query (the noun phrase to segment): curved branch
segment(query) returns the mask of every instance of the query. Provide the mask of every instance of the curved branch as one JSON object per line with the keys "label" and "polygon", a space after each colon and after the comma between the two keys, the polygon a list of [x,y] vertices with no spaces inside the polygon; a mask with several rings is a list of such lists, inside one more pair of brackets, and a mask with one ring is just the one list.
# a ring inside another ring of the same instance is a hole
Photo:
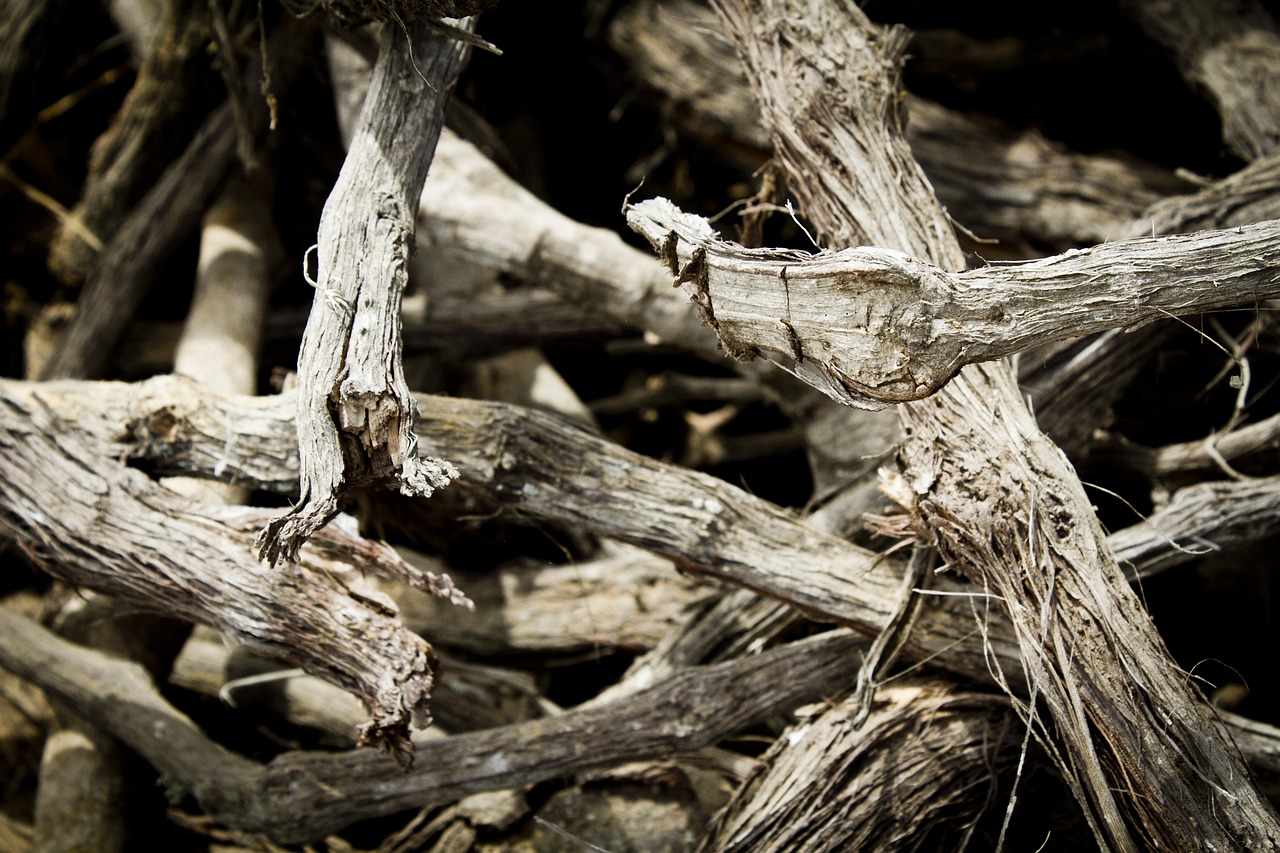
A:
{"label": "curved branch", "polygon": [[1162,317],[1252,305],[1280,294],[1280,220],[1199,234],[1128,240],[1020,264],[998,264],[956,274],[888,248],[866,247],[814,254],[770,249],[748,249],[720,239],[705,219],[684,212],[660,197],[628,207],[627,223],[651,243],[729,353],[746,360],[768,350],[792,361],[795,374],[842,403],[867,409],[931,396],[967,364],[990,361],[1047,343],[1116,328],[1130,328]]}

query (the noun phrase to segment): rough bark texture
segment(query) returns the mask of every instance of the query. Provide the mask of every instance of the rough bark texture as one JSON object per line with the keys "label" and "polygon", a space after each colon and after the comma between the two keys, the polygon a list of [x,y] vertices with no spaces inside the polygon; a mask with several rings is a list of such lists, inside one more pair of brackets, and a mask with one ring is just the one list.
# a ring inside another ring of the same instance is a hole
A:
{"label": "rough bark texture", "polygon": [[65,424],[39,405],[38,396],[26,402],[5,393],[0,410],[6,477],[0,484],[0,523],[31,559],[56,577],[151,606],[167,614],[213,624],[250,649],[286,659],[359,695],[371,716],[363,735],[368,742],[388,745],[402,764],[410,762],[409,725],[426,726],[434,663],[430,647],[391,618],[395,610],[387,601],[363,592],[348,563],[356,558],[428,590],[437,589],[462,604],[467,600],[447,582],[416,571],[386,549],[335,529],[303,562],[273,570],[251,560],[248,527],[260,522],[265,511],[197,505],[176,496],[77,436],[58,434]]}
{"label": "rough bark texture", "polygon": [[326,204],[319,228],[316,294],[299,356],[298,433],[302,470],[300,504],[264,529],[259,538],[260,553],[272,563],[295,558],[305,540],[337,514],[343,493],[352,487],[393,479],[404,494],[429,495],[456,476],[450,464],[419,453],[414,428],[415,412],[401,363],[400,304],[406,282],[418,200],[441,131],[445,104],[467,55],[467,48],[414,22],[407,35],[395,27],[385,26],[379,38],[379,57],[358,128],[337,183]]}
{"label": "rough bark texture", "polygon": [[966,364],[994,360],[1050,342],[1114,328],[1132,327],[1159,318],[1253,304],[1280,295],[1274,264],[1280,260],[1280,220],[1223,231],[1111,243],[1042,260],[952,273],[894,250],[867,247],[808,255],[799,252],[744,248],[721,240],[705,219],[681,212],[664,199],[651,199],[628,207],[628,224],[649,240],[728,353],[740,359],[754,358],[764,350],[784,356],[798,376],[842,403],[871,409],[932,395]]}
{"label": "rough bark texture", "polygon": [[261,766],[212,742],[162,698],[139,667],[63,641],[25,618],[0,607],[0,663],[96,720],[196,799],[204,810],[224,825],[266,835],[283,844],[317,840],[358,820],[457,799],[468,794],[525,785],[650,757],[700,748],[778,713],[820,698],[831,681],[851,676],[862,640],[841,630],[813,637],[745,659],[687,670],[622,700],[511,726],[434,741],[418,741],[419,760],[408,774],[368,750],[336,754],[291,752]]}
{"label": "rough bark texture", "polygon": [[[800,519],[719,480],[635,454],[548,415],[493,403],[428,397],[422,401],[440,448],[458,463],[466,487],[534,517],[578,522],[595,533],[629,541],[691,570],[760,591],[803,608],[821,621],[845,622],[870,634],[882,629],[894,611],[899,567],[889,560],[873,565],[876,555],[804,525]],[[67,424],[96,441],[110,442],[113,455],[132,457],[162,472],[209,476],[287,495],[297,487],[291,399],[230,397],[206,391],[179,377],[159,377],[142,383],[0,383],[5,392],[24,399],[38,388],[41,401]],[[906,653],[981,682],[989,682],[992,657],[1008,675],[1020,667],[1015,635],[990,598],[975,610],[965,598],[943,597],[926,608],[914,630]],[[1149,535],[1164,526],[1157,514],[1147,532],[1136,537],[1142,561],[1175,557],[1185,545]],[[1231,524],[1230,506],[1220,506],[1196,536],[1212,542],[1220,536],[1216,524]],[[744,529],[731,536],[709,537],[730,507],[736,507]],[[419,606],[405,602],[405,618],[427,630]]]}
{"label": "rough bark texture", "polygon": [[[1188,183],[1156,167],[1129,159],[1071,152],[1033,131],[1015,131],[979,121],[908,93],[905,103],[908,142],[950,216],[981,236],[1017,241],[1032,239],[1056,244],[1093,243],[1113,239],[1128,222],[1164,195],[1188,191]],[[715,32],[715,17],[707,6],[687,0],[651,0],[628,4],[610,26],[610,44],[626,58],[637,75],[672,99],[680,126],[711,140],[727,155],[746,160],[754,170],[773,145],[759,119],[760,110],[729,44]]]}
{"label": "rough bark texture", "polygon": [[[49,265],[54,274],[67,283],[80,285],[90,273],[100,252],[81,236],[85,229],[107,244],[125,223],[127,214],[149,191],[171,159],[182,152],[182,145],[199,118],[191,114],[200,104],[195,96],[201,76],[211,73],[206,48],[210,39],[209,10],[204,2],[174,0],[161,8],[154,37],[150,40],[136,80],[114,121],[94,145],[82,197],[71,214],[78,224],[74,227],[63,224],[49,246]],[[215,161],[201,162],[218,178]]]}
{"label": "rough bark texture", "polygon": [[[861,727],[851,722],[858,711],[856,699],[802,710],[799,723],[777,740],[763,759],[766,771],[749,780],[701,846],[703,851],[742,851],[778,853],[801,850],[825,853],[853,850],[962,849],[984,807],[991,807],[998,774],[1008,771],[1017,761],[1018,731],[1006,703],[994,695],[960,692],[942,683],[916,681],[879,690],[875,709]],[[799,799],[793,789],[800,780],[813,780],[816,789]],[[962,812],[956,802],[977,803],[976,813]]]}
{"label": "rough bark texture", "polygon": [[[1117,849],[1273,848],[1280,844],[1280,820],[1255,788],[1234,747],[1202,700],[1192,695],[1136,598],[1125,586],[1080,484],[1064,457],[1037,429],[1005,363],[968,367],[938,396],[902,408],[907,437],[902,453],[920,521],[951,566],[999,598],[1014,624],[1033,698],[1020,708],[1043,739],[1087,815],[1100,843]],[[963,258],[927,183],[908,153],[896,104],[901,35],[875,29],[852,3],[724,3],[717,4],[757,91],[775,146],[806,211],[835,245],[873,244],[894,248],[952,271],[963,266]]]}

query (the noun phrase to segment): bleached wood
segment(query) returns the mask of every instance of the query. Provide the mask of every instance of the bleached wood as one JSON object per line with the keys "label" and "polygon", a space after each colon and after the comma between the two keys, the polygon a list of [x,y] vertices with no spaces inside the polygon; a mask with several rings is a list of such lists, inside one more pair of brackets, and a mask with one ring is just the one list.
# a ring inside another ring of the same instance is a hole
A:
{"label": "bleached wood", "polygon": [[705,218],[683,212],[661,197],[629,206],[627,222],[653,245],[706,323],[716,331],[725,350],[744,360],[768,351],[793,364],[796,374],[840,402],[869,409],[931,396],[967,364],[996,360],[1046,343],[1188,313],[1254,305],[1280,293],[1280,220],[1193,235],[1127,240],[1026,263],[993,265],[955,274],[897,251],[872,246],[817,253],[745,248],[720,239]]}
{"label": "bleached wood", "polygon": [[1118,5],[1153,39],[1171,52],[1184,78],[1213,102],[1222,121],[1223,140],[1236,155],[1248,161],[1276,151],[1280,141],[1280,31],[1267,8],[1254,0],[1125,0]]}
{"label": "bleached wood", "polygon": [[271,563],[295,558],[305,540],[337,514],[344,492],[362,485],[392,481],[404,494],[428,496],[457,476],[449,463],[419,453],[414,427],[416,412],[403,372],[400,315],[418,202],[443,123],[444,107],[469,52],[465,46],[432,32],[427,24],[414,21],[406,31],[389,25],[380,32],[378,61],[348,156],[322,215],[318,237],[318,274],[312,311],[303,337],[298,367],[298,436],[301,464],[301,495],[293,510],[270,523],[259,535],[260,554]]}
{"label": "bleached wood", "polygon": [[[1081,484],[1063,455],[1038,431],[1006,362],[974,363],[932,399],[902,406],[906,440],[901,452],[909,488],[903,500],[948,564],[997,598],[1015,628],[1024,672],[1038,703],[1017,706],[1038,734],[1079,802],[1099,843],[1112,849],[1273,848],[1280,844],[1280,820],[1249,778],[1238,753],[1202,698],[1192,693],[1115,563]],[[904,42],[901,32],[875,28],[851,0],[717,0],[716,6],[754,85],[781,161],[804,210],[837,245],[886,245],[947,270],[963,268],[963,258],[929,186],[910,156],[902,132],[898,70]]]}
{"label": "bleached wood", "polygon": [[[1028,238],[1060,245],[1096,243],[1115,238],[1128,221],[1165,195],[1188,191],[1189,183],[1158,167],[1129,158],[1074,152],[1032,130],[1016,130],[981,121],[907,92],[905,103],[908,142],[951,217],[981,236],[1020,241]],[[609,42],[628,62],[632,72],[670,99],[680,129],[707,140],[721,156],[752,172],[760,166],[773,144],[759,119],[760,110],[730,44],[717,32],[713,11],[695,0],[643,0],[626,4],[610,23]]]}
{"label": "bleached wood", "polygon": [[472,793],[511,788],[703,747],[770,717],[821,698],[831,681],[850,677],[863,640],[844,631],[830,631],[746,659],[687,670],[619,701],[496,729],[416,743],[420,758],[407,774],[384,757],[365,749],[341,753],[286,752],[265,766],[235,754],[211,741],[163,698],[138,666],[70,643],[7,608],[0,608],[0,664],[93,718],[159,769],[171,784],[193,796],[204,811],[224,826],[265,835],[281,844],[315,841],[356,821],[431,804],[448,803]]}
{"label": "bleached wood", "polygon": [[410,567],[390,550],[335,527],[302,556],[302,562],[272,569],[253,560],[249,550],[251,527],[261,523],[267,511],[196,504],[178,496],[122,464],[103,444],[65,429],[66,423],[40,406],[39,394],[21,400],[6,389],[0,393],[0,453],[7,476],[0,480],[0,527],[36,564],[68,583],[87,586],[179,618],[209,623],[251,650],[289,661],[360,696],[370,717],[362,732],[363,741],[387,746],[403,764],[411,761],[409,725],[426,726],[430,719],[427,702],[434,679],[434,660],[429,644],[402,628],[389,601],[370,592],[360,581],[359,572],[381,571],[464,604],[466,600],[445,577],[437,579]]}

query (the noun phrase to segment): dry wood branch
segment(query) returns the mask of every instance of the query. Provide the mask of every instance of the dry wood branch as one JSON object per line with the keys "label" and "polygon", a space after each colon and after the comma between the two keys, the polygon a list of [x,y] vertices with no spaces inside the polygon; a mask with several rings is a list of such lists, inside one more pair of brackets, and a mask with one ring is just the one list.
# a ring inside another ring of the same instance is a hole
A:
{"label": "dry wood branch", "polygon": [[[210,113],[188,146],[122,222],[89,271],[72,318],[41,374],[43,378],[88,377],[98,375],[106,368],[108,357],[150,286],[163,269],[163,263],[197,224],[223,181],[235,155],[235,132],[230,106],[226,103]],[[274,33],[270,43],[271,62],[278,92],[286,90],[302,62],[296,43],[306,39],[306,28],[291,24]],[[249,113],[256,131],[266,128],[267,106],[251,100]],[[260,68],[256,61],[250,63],[250,80]]]}
{"label": "dry wood branch", "polygon": [[49,269],[66,283],[79,284],[90,273],[102,243],[95,247],[81,235],[86,231],[107,243],[124,224],[129,210],[143,198],[169,159],[181,151],[181,145],[198,119],[190,114],[201,74],[209,74],[208,59],[204,50],[209,38],[209,10],[203,2],[164,3],[136,80],[113,122],[94,145],[81,199],[72,213],[73,223],[62,223],[49,247]]}
{"label": "dry wood branch", "polygon": [[[564,300],[582,310],[612,318],[620,324],[654,333],[662,342],[720,360],[714,334],[702,324],[681,295],[668,286],[669,278],[645,253],[622,242],[616,233],[583,225],[559,213],[521,187],[471,145],[445,131],[422,200],[419,235],[419,257],[482,268],[555,290]],[[853,410],[830,401],[768,365],[741,364],[738,368],[765,390],[766,395],[803,426],[816,482],[824,488],[866,475],[876,467],[865,458],[888,448],[896,431],[896,418]]]}
{"label": "dry wood branch", "polygon": [[1224,463],[1231,467],[1239,463],[1269,460],[1280,448],[1280,415],[1275,415],[1258,422],[1242,426],[1221,435],[1212,435],[1201,441],[1167,445],[1150,452],[1150,460],[1139,466],[1155,478],[1165,478],[1172,475],[1193,473],[1222,472]]}
{"label": "dry wood branch", "polygon": [[509,177],[472,145],[446,130],[442,135],[422,199],[419,232],[419,256],[482,267],[516,277],[530,285],[552,288],[567,302],[633,327],[651,331],[668,344],[714,355],[716,341],[679,300],[671,298],[665,277],[643,252],[624,243],[615,232],[583,225],[557,212]]}
{"label": "dry wood branch", "polygon": [[[914,475],[920,515],[929,524],[945,557],[955,568],[1005,601],[1020,642],[1026,676],[1056,725],[1042,732],[1065,751],[1060,764],[1085,808],[1094,809],[1094,832],[1116,846],[1131,850],[1136,840],[1179,839],[1175,847],[1206,832],[1204,812],[1211,807],[1216,817],[1214,831],[1251,849],[1267,849],[1276,837],[1270,810],[1238,767],[1235,751],[1208,709],[1190,694],[1184,675],[1173,665],[1136,597],[1128,593],[1078,482],[1065,464],[1050,465],[1056,452],[1037,432],[1008,375],[996,371],[970,376],[957,390],[917,405],[932,408],[931,417],[913,411],[904,458]],[[979,406],[996,417],[980,420],[966,414]]]}
{"label": "dry wood branch", "polygon": [[[655,461],[570,425],[560,418],[503,404],[423,396],[423,425],[441,452],[457,462],[465,486],[531,516],[572,523],[666,557],[680,567],[759,591],[797,607],[818,619],[878,632],[894,612],[899,574],[891,560],[877,563],[875,554],[807,526],[794,515],[711,476]],[[113,445],[116,453],[144,459],[161,473],[209,476],[287,494],[298,487],[291,399],[229,397],[209,392],[180,377],[168,376],[134,384],[79,382],[32,384],[0,380],[5,393],[26,397],[38,389],[41,400],[69,424]],[[938,664],[982,681],[989,677],[988,661],[966,601],[947,602],[927,612],[908,653],[916,659],[941,653]],[[987,638],[996,656],[1016,662],[1011,636],[995,626]]]}
{"label": "dry wood branch", "polygon": [[1280,218],[1280,152],[1258,159],[1239,171],[1196,192],[1172,197],[1154,203],[1118,234],[1122,237],[1137,237],[1160,234],[1171,234],[1233,227]]}
{"label": "dry wood branch", "polygon": [[[905,103],[908,142],[949,213],[977,233],[1013,239],[1030,238],[1057,244],[1094,243],[1114,238],[1129,221],[1162,196],[1187,190],[1187,183],[1161,169],[1133,160],[1073,153],[1033,132],[1008,130],[986,124],[909,94]],[[609,43],[627,59],[637,76],[675,101],[678,120],[699,135],[712,137],[717,149],[757,165],[772,144],[759,122],[759,109],[730,46],[717,34],[714,16],[707,6],[688,0],[631,2],[612,20]],[[743,157],[734,146],[756,152],[754,158]]]}
{"label": "dry wood branch", "polygon": [[[701,580],[677,574],[669,561],[630,547],[613,545],[601,558],[562,565],[515,564],[486,572],[452,571],[454,580],[477,605],[473,613],[445,606],[434,596],[389,593],[396,599],[405,625],[429,635],[437,645],[481,655],[534,654],[566,656],[603,649],[642,651],[653,647],[676,625],[683,609],[717,589]],[[423,556],[401,548],[404,558],[421,568],[444,572]]]}
{"label": "dry wood branch", "polygon": [[0,523],[31,559],[54,576],[157,608],[167,614],[215,625],[237,641],[260,653],[288,660],[359,695],[371,716],[363,733],[367,742],[388,744],[402,763],[410,759],[408,731],[411,721],[422,727],[430,721],[426,703],[434,679],[431,647],[395,622],[391,604],[362,591],[352,565],[383,572],[466,603],[448,581],[427,576],[400,560],[390,551],[335,528],[298,564],[271,571],[249,557],[249,527],[262,521],[265,511],[195,505],[172,494],[75,435],[51,413],[5,394],[0,408],[0,444],[9,474],[0,484]]}
{"label": "dry wood branch", "polygon": [[379,55],[364,108],[340,177],[324,208],[318,235],[319,263],[315,298],[299,356],[297,429],[302,471],[300,502],[291,512],[271,522],[259,536],[260,553],[272,563],[295,558],[303,542],[337,513],[342,493],[363,484],[393,479],[404,494],[427,496],[457,475],[448,463],[418,453],[414,429],[415,411],[401,364],[400,305],[413,238],[414,217],[443,123],[444,106],[469,52],[464,46],[431,32],[426,24],[412,23],[408,34],[386,26],[379,36]]}
{"label": "dry wood branch", "polygon": [[838,630],[741,660],[688,670],[620,701],[497,729],[418,743],[419,760],[414,770],[403,774],[385,760],[365,750],[341,754],[288,753],[263,766],[230,753],[207,739],[161,697],[138,667],[71,644],[6,609],[0,608],[0,665],[38,684],[102,724],[179,785],[190,791],[209,815],[233,828],[262,833],[284,844],[314,840],[360,819],[456,800],[470,793],[511,788],[706,746],[772,715],[820,698],[830,685],[850,678],[862,640]]}
{"label": "dry wood branch", "polygon": [[[1078,480],[1064,458],[1036,429],[1007,364],[974,365],[933,399],[902,407],[907,440],[902,452],[920,520],[952,566],[1001,599],[1018,635],[1024,669],[1034,692],[1051,712],[1052,727],[1025,708],[1080,802],[1100,843],[1123,850],[1139,850],[1139,841],[1171,850],[1206,845],[1268,850],[1280,844],[1280,821],[1252,783],[1219,724],[1178,673],[1141,606],[1123,583]],[[717,5],[753,81],[789,179],[817,225],[848,246],[861,235],[953,270],[963,266],[958,246],[942,226],[941,211],[907,152],[894,102],[901,37],[878,32],[852,2],[776,3],[718,1]],[[848,129],[867,127],[866,137],[851,138]]]}
{"label": "dry wood branch", "polygon": [[[533,516],[577,523],[596,533],[629,541],[695,571],[763,591],[781,600],[798,603],[819,619],[846,622],[867,631],[878,631],[894,613],[897,579],[891,565],[870,569],[874,555],[806,528],[799,519],[716,479],[648,459],[546,415],[499,404],[424,397],[439,448],[457,461],[467,486]],[[114,442],[113,453],[136,457],[168,473],[210,476],[286,495],[297,487],[296,449],[292,440],[292,402],[288,397],[258,398],[219,395],[178,377],[159,377],[137,384],[68,382],[37,384],[0,381],[0,390],[26,400],[34,391],[61,418],[98,441]],[[937,663],[983,681],[988,677],[987,663],[967,604],[930,606],[916,629],[912,656],[943,652]],[[1018,661],[1008,624],[992,615],[987,638],[1006,673],[1016,671]],[[736,507],[751,530],[715,540],[695,531],[717,529],[716,508]],[[1142,560],[1175,559],[1179,546],[1166,539],[1142,537]],[[447,621],[439,625],[443,638],[469,647],[473,633]],[[406,600],[404,618],[426,630],[434,616]],[[1210,540],[1233,541],[1211,524],[1198,524],[1196,535]],[[1229,513],[1202,516],[1228,524]],[[545,641],[530,635],[525,641],[545,649]],[[848,573],[822,569],[847,564]]]}
{"label": "dry wood branch", "polygon": [[1141,26],[1149,37],[1171,50],[1184,77],[1194,87],[1203,90],[1214,103],[1222,120],[1224,141],[1233,152],[1247,161],[1274,152],[1280,141],[1280,30],[1263,4],[1248,0],[1127,0],[1119,6]]}
{"label": "dry wood branch", "polygon": [[950,273],[892,250],[868,247],[807,255],[800,252],[744,248],[719,239],[705,219],[682,212],[664,199],[653,199],[628,207],[628,223],[651,243],[729,353],[747,359],[764,349],[793,361],[796,374],[840,402],[871,409],[932,395],[965,365],[1004,357],[1040,344],[1180,314],[1251,305],[1280,294],[1280,221],[1178,237],[1129,240],[1036,261]]}
{"label": "dry wood branch", "polygon": [[[173,665],[169,683],[209,696],[221,698],[234,708],[265,711],[292,724],[310,727],[323,732],[331,745],[355,747],[365,715],[359,699],[336,686],[239,649],[233,651],[210,629],[198,627]],[[440,666],[443,673],[432,694],[433,726],[420,734],[429,737],[500,726],[541,716],[547,713],[531,674],[444,658]]]}
{"label": "dry wood branch", "polygon": [[939,682],[915,682],[880,690],[875,709],[862,727],[850,723],[859,703],[855,699],[801,713],[801,720],[778,739],[763,759],[767,769],[747,782],[701,847],[702,851],[751,851],[755,853],[863,850],[961,849],[978,818],[991,807],[999,774],[1014,764],[1019,737],[1007,704],[998,696],[961,692]]}
{"label": "dry wood branch", "polygon": [[1109,543],[1129,578],[1145,578],[1208,553],[1226,550],[1236,544],[1260,541],[1280,530],[1280,477],[1198,484],[1178,490],[1166,505],[1146,519],[1109,537]]}
{"label": "dry wood branch", "polygon": [[[440,436],[440,447],[458,461],[466,483],[535,516],[576,522],[604,535],[616,536],[676,560],[680,565],[801,603],[819,618],[847,622],[869,632],[882,628],[893,612],[897,582],[892,569],[854,570],[854,580],[842,583],[829,567],[870,563],[870,555],[854,547],[818,536],[794,519],[721,482],[641,457],[547,416],[476,401],[431,399],[424,408],[434,414],[433,435]],[[293,482],[292,402],[288,399],[227,398],[195,390],[189,382],[171,376],[132,386],[108,383],[0,384],[8,393],[27,394],[38,386],[42,399],[69,422],[97,437],[138,443],[117,445],[118,452],[140,455],[176,473],[218,474],[263,488],[287,491]],[[906,652],[985,683],[993,659],[1021,691],[1016,640],[1009,623],[980,603],[976,610],[985,623],[979,630],[968,600],[948,597],[925,609]],[[738,506],[740,535],[709,539],[695,532],[718,522],[708,509],[718,504],[722,509]],[[616,504],[601,502],[609,495],[620,495]],[[789,570],[801,573],[795,581],[786,578]],[[787,568],[792,557],[803,566]]]}

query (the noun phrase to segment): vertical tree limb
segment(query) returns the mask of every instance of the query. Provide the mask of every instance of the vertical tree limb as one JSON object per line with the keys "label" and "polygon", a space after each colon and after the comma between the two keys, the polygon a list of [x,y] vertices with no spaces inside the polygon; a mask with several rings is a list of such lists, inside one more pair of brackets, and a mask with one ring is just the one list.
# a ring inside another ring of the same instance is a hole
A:
{"label": "vertical tree limb", "polygon": [[301,461],[301,499],[291,512],[272,521],[258,536],[259,553],[271,562],[295,558],[303,542],[338,513],[340,499],[347,489],[392,478],[404,494],[428,496],[457,476],[449,463],[419,455],[413,428],[417,413],[403,374],[400,310],[419,199],[442,127],[445,104],[469,53],[466,46],[434,33],[426,22],[411,22],[406,29],[385,25],[379,37],[379,54],[359,124],[338,181],[325,206],[319,229],[316,291],[299,358],[297,426]]}
{"label": "vertical tree limb", "polygon": [[[1053,725],[1036,720],[1034,707],[1023,708],[1050,748],[1103,845],[1127,851],[1147,845],[1164,849],[1273,849],[1280,844],[1280,821],[1253,784],[1239,755],[1206,705],[1191,692],[1138,601],[1124,582],[1077,478],[1062,454],[1037,430],[1006,363],[970,365],[936,397],[901,407],[907,434],[903,455],[919,516],[950,565],[1000,597],[1017,630],[1025,671],[1050,712]],[[943,212],[907,149],[896,104],[902,33],[877,30],[851,1],[775,2],[716,0],[751,77],[791,184],[820,228],[840,245],[868,242],[899,249],[953,271],[964,261]]]}

